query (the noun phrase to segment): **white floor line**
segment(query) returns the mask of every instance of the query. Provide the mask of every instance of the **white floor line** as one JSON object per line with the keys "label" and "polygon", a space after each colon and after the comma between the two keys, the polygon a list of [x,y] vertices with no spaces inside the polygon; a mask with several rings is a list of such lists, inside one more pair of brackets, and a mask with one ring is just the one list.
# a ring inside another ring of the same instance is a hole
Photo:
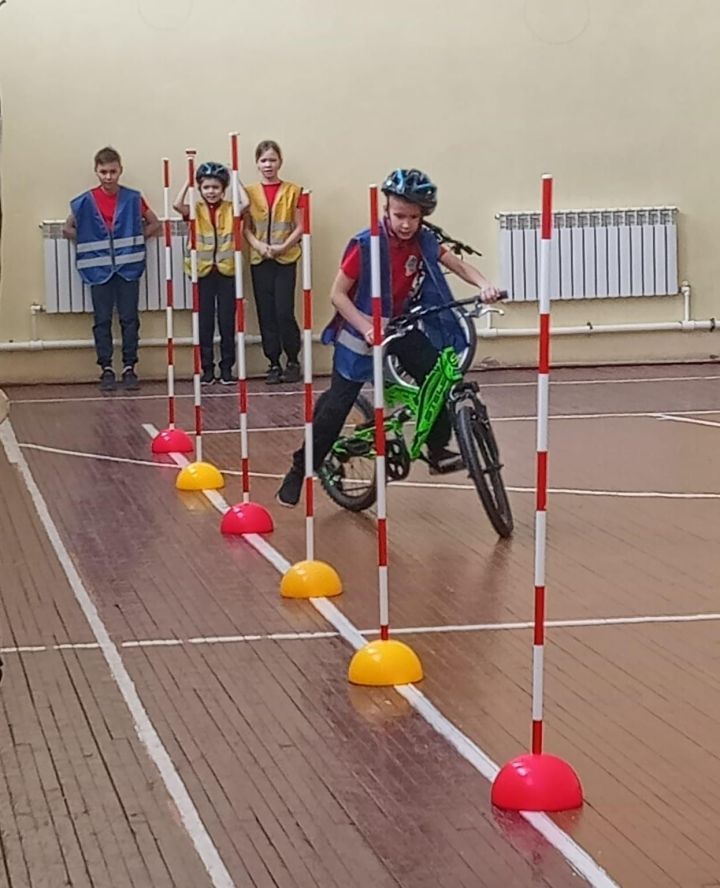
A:
{"label": "white floor line", "polygon": [[[552,421],[585,420],[616,418],[649,418],[656,419],[662,416],[672,417],[681,416],[712,415],[720,415],[720,408],[716,409],[657,412],[646,411],[630,412],[585,413],[569,414],[551,414],[549,418]],[[305,426],[297,425],[292,426],[281,426],[261,427],[248,429],[248,433],[301,432]],[[521,422],[536,422],[536,415],[519,415],[515,416],[492,416],[492,423]],[[216,429],[204,430],[203,434],[214,435],[226,435],[239,434],[239,428],[222,428]],[[408,423],[409,427],[413,423]]]}
{"label": "white floor line", "polygon": [[[292,426],[279,426],[265,427],[249,428],[247,433],[265,433],[284,432],[288,431],[295,432],[300,432],[304,430],[304,426],[300,425]],[[221,429],[203,429],[203,435],[221,435],[240,434],[239,428],[223,428]]]}
{"label": "white floor line", "polygon": [[[481,749],[454,725],[415,687],[406,685],[394,687],[431,725],[436,731],[449,740],[462,756],[491,782],[499,768]],[[596,862],[546,815],[527,812],[520,813],[544,837],[593,888],[620,888]],[[309,602],[339,633],[356,651],[366,644],[366,639],[345,615],[330,601],[324,598],[310,598]],[[242,537],[275,567],[283,575],[292,564],[260,535],[247,534]],[[224,513],[230,507],[218,491],[201,491],[220,513]],[[145,431],[152,437],[157,434],[157,429],[149,424],[142,424]],[[181,467],[189,462],[182,455],[172,455]]]}
{"label": "white floor line", "polygon": [[[654,499],[684,499],[689,500],[720,499],[720,493],[706,492],[689,493],[685,492],[641,491],[620,491],[562,488],[550,488],[548,492],[554,495]],[[27,443],[19,443],[20,448],[87,459],[145,466],[177,469],[177,462],[166,463],[113,456],[89,452],[71,450]],[[390,486],[423,489],[438,489],[476,492],[473,484],[441,482],[397,481]],[[272,480],[279,480],[283,478],[283,474],[251,472],[251,477]],[[507,491],[516,493],[534,494],[536,488],[507,485]],[[219,469],[223,475],[240,476],[241,470]]]}
{"label": "white floor line", "polygon": [[716,428],[720,428],[720,422],[713,422],[705,420],[694,419],[686,416],[678,416],[678,415],[659,413],[661,414],[656,414],[656,418],[666,421],[685,423]]}
{"label": "white floor line", "polygon": [[[706,380],[711,381],[720,379],[720,375],[693,375],[681,377],[672,376],[664,377],[601,379],[567,380],[551,378],[550,387],[559,386],[586,385],[624,384],[638,384],[683,381],[681,382]],[[525,381],[493,383],[480,383],[481,388],[520,387],[536,387],[536,380]]]}
{"label": "white floor line", "polygon": [[[112,394],[95,396],[91,395],[62,398],[38,398],[12,399],[10,404],[21,404],[25,405],[42,404],[77,403],[87,402],[122,403],[129,401],[167,401],[167,392],[155,394],[143,394],[131,395],[123,394],[116,398]],[[302,399],[303,393],[302,389],[287,391],[248,391],[248,397],[287,397],[296,396]],[[215,393],[203,392],[202,400],[232,398],[237,402],[238,396],[236,389]],[[191,393],[175,393],[175,400],[190,400],[195,396]],[[313,391],[313,395],[320,395],[324,389]]]}
{"label": "white floor line", "polygon": [[[574,380],[552,379],[551,386],[638,384],[669,382],[710,381],[720,380],[720,375],[690,375],[688,376],[669,376],[663,377],[604,379],[584,379]],[[61,398],[12,399],[12,404],[40,404],[91,401],[103,401],[110,404],[114,399],[112,395]],[[536,387],[536,379],[526,381],[514,381],[481,383],[481,388],[501,388]],[[303,397],[302,388],[290,391],[249,391],[249,397]],[[167,400],[167,393],[147,395],[123,395],[116,400]],[[203,398],[238,398],[235,390],[218,393],[204,393]],[[176,399],[192,399],[192,392],[185,394],[175,394]],[[313,394],[320,394],[322,390],[316,390]]]}
{"label": "white floor line", "polygon": [[[167,647],[233,644],[266,641],[287,641],[322,640],[341,636],[339,631],[307,631],[303,632],[286,632],[161,639],[142,639],[119,642],[118,647],[125,649],[163,648]],[[678,624],[720,621],[720,613],[696,613],[698,614],[628,616],[601,618],[582,618],[562,620],[550,620],[545,623],[547,628],[596,628],[637,625]],[[432,634],[512,631],[533,629],[533,621],[518,622],[432,625],[411,627],[393,627],[393,635],[421,635]],[[97,642],[68,642],[51,645],[30,645],[0,648],[0,654],[19,654],[71,650],[98,650],[100,646]],[[356,630],[364,638],[379,635],[377,628]]]}
{"label": "white floor line", "polygon": [[[72,450],[28,443],[18,443],[19,448],[33,450],[48,453],[102,461],[115,462],[150,467],[168,468],[176,470],[178,465],[174,462],[163,462],[120,457],[90,452]],[[278,480],[285,477],[281,474],[252,472],[251,477]],[[222,475],[241,476],[242,470],[222,469]]]}
{"label": "white floor line", "polygon": [[87,591],[55,524],[18,443],[10,420],[6,420],[0,427],[0,440],[10,463],[15,466],[21,475],[49,540],[66,576],[75,598],[87,621],[107,663],[114,681],[130,712],[136,733],[148,756],[155,765],[214,888],[235,888],[235,885],[199,815],[185,786],[146,711],[118,650]]}
{"label": "white floor line", "polygon": [[79,451],[41,445],[30,443],[19,443],[18,446],[22,449],[38,451],[48,453],[77,457],[83,457],[87,459],[145,466],[167,468],[176,468],[176,464],[169,462],[164,463],[157,461],[145,460],[134,458],[126,458],[91,452]]}
{"label": "white floor line", "polygon": [[[562,488],[549,488],[548,493],[554,495],[652,499],[685,499],[689,500],[720,499],[720,493],[712,492],[696,492],[630,491],[596,490],[588,489]],[[397,481],[391,483],[390,487],[398,487],[459,490],[476,492],[476,488],[470,484],[455,484],[444,482]],[[506,488],[509,492],[529,494],[535,494],[535,487],[522,487],[507,485]]]}

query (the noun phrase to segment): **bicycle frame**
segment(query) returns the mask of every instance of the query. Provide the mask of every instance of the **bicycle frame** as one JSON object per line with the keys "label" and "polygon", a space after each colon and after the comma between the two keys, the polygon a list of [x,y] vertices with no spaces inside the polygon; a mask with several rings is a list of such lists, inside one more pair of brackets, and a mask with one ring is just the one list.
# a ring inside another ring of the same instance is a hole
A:
{"label": "bicycle frame", "polygon": [[[410,460],[418,459],[432,429],[447,401],[452,388],[463,380],[463,375],[460,369],[457,355],[452,345],[441,350],[435,364],[419,388],[412,388],[391,384],[385,387],[385,405],[396,410],[384,419],[385,434],[405,442],[404,425],[412,419],[416,420],[415,433],[408,449]],[[374,421],[357,426],[352,436],[338,438],[330,451],[338,456],[365,456],[374,457]],[[451,306],[445,305],[420,310],[414,313],[417,319],[446,310]],[[477,296],[453,303],[457,305],[477,304]],[[385,345],[403,333],[392,332],[385,341]]]}
{"label": "bicycle frame", "polygon": [[[456,352],[451,345],[441,351],[434,366],[419,388],[411,389],[392,384],[385,387],[385,405],[390,408],[398,408],[384,420],[386,435],[404,439],[404,425],[414,419],[416,423],[415,433],[408,449],[410,459],[415,460],[419,457],[431,431],[446,403],[452,387],[462,380]],[[331,449],[333,453],[352,455],[355,441],[362,448],[363,455],[374,456],[374,422],[358,426],[351,436],[338,439]]]}
{"label": "bicycle frame", "polygon": [[408,449],[411,460],[417,459],[446,403],[448,395],[453,386],[463,379],[454,347],[450,346],[441,351],[434,366],[419,388],[414,390],[395,385],[388,386],[385,390],[385,401],[388,407],[405,406],[416,421],[415,433]]}

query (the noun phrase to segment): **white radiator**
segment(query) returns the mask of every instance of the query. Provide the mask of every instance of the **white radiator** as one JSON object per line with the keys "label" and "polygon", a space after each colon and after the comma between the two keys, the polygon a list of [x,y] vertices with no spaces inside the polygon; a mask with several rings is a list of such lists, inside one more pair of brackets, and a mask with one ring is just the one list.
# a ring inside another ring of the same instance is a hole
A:
{"label": "white radiator", "polygon": [[[89,286],[84,285],[75,267],[75,244],[63,238],[62,233],[63,222],[47,221],[42,223],[44,254],[46,311],[50,313],[70,313],[93,312]],[[164,240],[162,232],[159,237],[149,239],[147,243],[146,271],[140,282],[139,306],[141,311],[165,310],[166,304]],[[189,282],[183,271],[183,247],[186,229],[186,225],[181,219],[172,219],[171,224],[172,273],[174,285],[174,304],[177,309],[192,309],[192,295]]]}
{"label": "white radiator", "polygon": [[[656,207],[649,208],[586,210],[555,212],[551,254],[550,291],[552,299],[574,299],[635,296],[669,295],[678,293],[677,248],[677,207]],[[533,301],[538,299],[540,213],[507,212],[498,214],[499,228],[500,288],[508,290],[510,300]]]}

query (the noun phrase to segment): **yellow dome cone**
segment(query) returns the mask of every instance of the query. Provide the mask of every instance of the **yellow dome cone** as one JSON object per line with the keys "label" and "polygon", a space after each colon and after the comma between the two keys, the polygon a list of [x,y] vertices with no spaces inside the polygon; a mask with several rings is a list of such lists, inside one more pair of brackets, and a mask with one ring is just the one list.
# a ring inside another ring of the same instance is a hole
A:
{"label": "yellow dome cone", "polygon": [[339,575],[331,566],[321,561],[305,560],[296,563],[287,570],[281,581],[280,589],[282,597],[289,598],[303,599],[319,597],[332,597],[342,593],[342,585]]}
{"label": "yellow dome cone", "polygon": [[423,677],[422,665],[417,655],[408,645],[400,641],[379,639],[371,642],[356,652],[351,661],[348,672],[348,679],[352,684],[383,687],[408,684],[420,681]]}
{"label": "yellow dome cone", "polygon": [[194,462],[185,466],[179,473],[176,480],[176,488],[185,491],[213,490],[224,488],[224,479],[219,470],[211,464],[206,462]]}

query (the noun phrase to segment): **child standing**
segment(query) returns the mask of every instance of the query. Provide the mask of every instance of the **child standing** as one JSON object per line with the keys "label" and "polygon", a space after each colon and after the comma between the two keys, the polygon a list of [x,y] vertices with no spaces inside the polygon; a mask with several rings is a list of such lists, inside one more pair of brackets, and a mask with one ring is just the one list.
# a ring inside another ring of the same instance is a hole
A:
{"label": "child standing", "polygon": [[138,191],[119,185],[123,170],[120,155],[114,148],[106,147],[96,152],[93,165],[100,185],[71,200],[71,210],[63,229],[63,236],[76,242],[76,262],[78,271],[84,283],[90,286],[94,313],[93,332],[98,364],[101,369],[100,388],[104,393],[116,389],[116,378],[112,363],[113,355],[112,323],[113,309],[117,308],[122,333],[123,387],[130,390],[139,389],[139,382],[135,370],[138,354],[140,320],[138,311],[139,281],[145,269],[145,240],[160,233],[161,223]]}
{"label": "child standing", "polygon": [[[221,163],[207,162],[200,165],[195,174],[201,199],[196,204],[197,236],[197,268],[199,291],[199,334],[203,384],[208,385],[215,383],[214,337],[216,320],[220,335],[219,381],[224,385],[230,385],[237,381],[231,372],[236,359],[235,336],[235,275],[232,201],[223,199],[230,181],[229,170]],[[186,200],[189,182],[178,195],[173,207],[187,221],[190,216],[190,207]],[[239,186],[241,212],[248,206],[248,197],[243,187]],[[185,272],[189,276],[191,272],[189,249],[185,261]]]}
{"label": "child standing", "polygon": [[[434,235],[422,225],[423,219],[436,209],[438,189],[426,174],[416,169],[397,169],[388,176],[381,188],[387,200],[380,232],[382,314],[385,320],[402,314],[421,281],[418,300],[426,306],[450,303],[453,297],[442,271],[446,268],[466,282],[479,288],[484,302],[495,302],[501,294],[478,269],[460,259],[448,250],[442,251]],[[313,468],[317,471],[337,438],[362,387],[373,375],[372,343],[373,339],[370,244],[370,232],[366,229],[354,237],[347,247],[331,290],[331,300],[337,314],[323,332],[323,342],[335,346],[330,387],[316,401],[313,420]],[[389,353],[395,354],[404,368],[420,385],[437,362],[438,348],[433,341],[452,345],[459,331],[447,330],[437,315],[434,320],[428,319],[426,333],[415,329],[389,346]],[[450,416],[446,410],[440,414],[428,437],[426,460],[433,474],[452,472],[463,467],[461,456],[448,448],[452,431]],[[294,452],[292,464],[276,494],[279,504],[292,507],[298,503],[303,486],[304,468],[304,446]]]}
{"label": "child standing", "polygon": [[[300,368],[298,360],[301,339],[294,309],[296,274],[296,264],[301,254],[299,242],[302,236],[302,190],[297,184],[280,180],[278,175],[283,159],[281,149],[275,141],[266,140],[259,143],[255,152],[255,159],[262,178],[260,182],[248,186],[249,207],[246,237],[251,247],[251,272],[264,354],[269,362],[266,384],[300,381]],[[284,371],[280,359],[283,351],[288,359]]]}

